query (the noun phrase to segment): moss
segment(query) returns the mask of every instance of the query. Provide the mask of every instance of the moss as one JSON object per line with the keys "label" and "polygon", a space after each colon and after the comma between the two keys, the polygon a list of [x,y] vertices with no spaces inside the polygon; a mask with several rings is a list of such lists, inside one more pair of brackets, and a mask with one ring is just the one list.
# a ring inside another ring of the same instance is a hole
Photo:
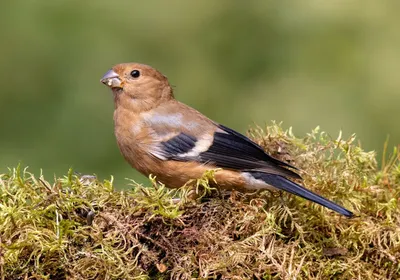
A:
{"label": "moss", "polygon": [[303,170],[304,184],[309,188],[337,202],[355,212],[356,218],[348,219],[320,206],[289,194],[265,192],[253,195],[237,193],[217,193],[207,186],[213,176],[211,171],[196,183],[209,194],[196,203],[188,201],[188,189],[170,190],[150,178],[151,186],[144,187],[133,182],[130,191],[114,191],[112,180],[99,181],[95,177],[74,175],[70,170],[65,178],[56,178],[52,183],[17,167],[0,176],[0,271],[2,279],[179,279],[206,278],[229,279],[391,279],[400,278],[400,212],[399,205],[400,183],[400,152],[395,148],[389,157],[382,158],[382,166],[378,168],[375,152],[364,152],[353,136],[348,139],[334,139],[316,129],[302,139],[296,138],[290,129],[286,131],[275,123],[264,130],[258,127],[250,130],[249,135],[275,157],[288,161]]}

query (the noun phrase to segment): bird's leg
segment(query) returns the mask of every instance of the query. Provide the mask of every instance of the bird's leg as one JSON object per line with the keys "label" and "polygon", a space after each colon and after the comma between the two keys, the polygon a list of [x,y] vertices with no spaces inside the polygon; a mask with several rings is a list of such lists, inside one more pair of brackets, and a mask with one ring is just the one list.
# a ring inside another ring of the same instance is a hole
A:
{"label": "bird's leg", "polygon": [[230,192],[229,201],[233,202],[237,201],[237,198],[238,194],[236,190],[231,190]]}

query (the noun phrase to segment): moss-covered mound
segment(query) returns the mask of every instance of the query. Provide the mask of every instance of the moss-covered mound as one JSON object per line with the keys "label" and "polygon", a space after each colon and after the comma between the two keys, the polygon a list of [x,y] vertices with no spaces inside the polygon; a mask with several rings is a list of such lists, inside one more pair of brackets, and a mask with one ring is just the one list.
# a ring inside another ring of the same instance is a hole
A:
{"label": "moss-covered mound", "polygon": [[[16,168],[0,176],[0,279],[194,279],[198,278],[241,279],[400,279],[400,169],[399,154],[396,148],[391,156],[383,160],[382,167],[378,168],[374,152],[364,152],[353,139],[332,139],[317,129],[303,139],[295,138],[290,130],[284,132],[279,125],[274,124],[262,131],[259,127],[248,132],[255,140],[274,156],[290,162],[303,170],[304,185],[353,211],[357,217],[349,219],[303,199],[287,194],[265,192],[253,195],[219,193],[210,195],[194,203],[187,200],[187,189],[169,190],[152,180],[152,185],[146,188],[133,183],[132,191],[114,191],[112,181],[100,181],[89,176],[74,176],[71,171],[65,178],[57,178],[52,182]],[[212,180],[211,172],[197,182],[207,190],[207,180]]]}

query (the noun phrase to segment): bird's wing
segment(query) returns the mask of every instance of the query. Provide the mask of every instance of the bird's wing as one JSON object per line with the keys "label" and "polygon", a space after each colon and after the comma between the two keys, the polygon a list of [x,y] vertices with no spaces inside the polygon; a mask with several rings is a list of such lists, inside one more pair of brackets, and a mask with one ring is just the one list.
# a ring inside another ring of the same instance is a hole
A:
{"label": "bird's wing", "polygon": [[258,171],[296,178],[301,178],[298,174],[285,167],[296,168],[288,164],[278,160],[266,154],[261,147],[243,135],[233,130],[221,125],[217,125],[211,133],[207,131],[197,135],[193,134],[189,131],[181,132],[165,141],[159,143],[157,151],[154,155],[166,160],[189,161],[195,161],[212,166],[234,170],[247,171]]}

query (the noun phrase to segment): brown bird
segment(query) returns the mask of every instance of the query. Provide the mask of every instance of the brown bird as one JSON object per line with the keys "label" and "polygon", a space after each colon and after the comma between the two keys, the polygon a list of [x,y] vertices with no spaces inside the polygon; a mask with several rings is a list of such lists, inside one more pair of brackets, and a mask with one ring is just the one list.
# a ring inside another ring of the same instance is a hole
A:
{"label": "brown bird", "polygon": [[130,165],[146,176],[152,174],[161,182],[170,187],[180,187],[190,180],[200,178],[207,170],[216,169],[215,179],[219,188],[229,190],[235,189],[244,192],[271,189],[280,189],[307,199],[333,210],[348,217],[354,215],[350,211],[288,179],[300,179],[295,167],[271,157],[258,145],[243,135],[211,120],[196,110],[174,99],[173,91],[166,77],[158,71],[149,66],[136,63],[117,64],[104,75],[101,81],[112,89],[115,105],[114,118],[116,139],[121,152]]}

